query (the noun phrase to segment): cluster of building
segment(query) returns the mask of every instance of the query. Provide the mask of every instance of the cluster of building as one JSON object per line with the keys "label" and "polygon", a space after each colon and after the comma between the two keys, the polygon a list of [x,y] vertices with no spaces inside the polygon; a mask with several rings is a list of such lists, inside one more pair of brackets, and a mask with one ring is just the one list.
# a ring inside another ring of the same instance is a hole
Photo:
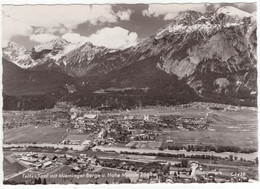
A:
{"label": "cluster of building", "polygon": [[126,170],[132,174],[135,178],[130,177],[131,183],[140,183],[163,182],[170,183],[193,182],[248,182],[248,178],[246,174],[230,173],[230,171],[224,172],[220,171],[214,167],[207,166],[202,164],[197,161],[187,161],[186,165],[179,164],[175,164],[171,165],[170,163],[164,162],[155,161],[151,162],[143,162],[136,160],[126,159],[118,159],[93,156],[90,156],[86,154],[74,154],[69,152],[66,154],[42,153],[31,152],[21,153],[17,153],[12,155],[14,159],[20,163],[29,167],[33,168],[34,171],[37,171],[42,174],[48,173],[48,171],[53,170],[50,168],[58,167],[63,164],[70,167],[71,174],[81,174],[85,171],[94,171],[100,167],[104,167],[121,170]]}
{"label": "cluster of building", "polygon": [[175,123],[176,127],[180,130],[195,131],[204,130],[208,128],[209,124],[208,120],[204,117],[185,116],[180,116]]}
{"label": "cluster of building", "polygon": [[137,134],[131,137],[131,139],[135,140],[136,141],[143,141],[141,140],[148,141],[155,141],[158,137],[159,134],[154,132],[148,131],[144,132],[143,132],[139,134]]}
{"label": "cluster of building", "polygon": [[47,168],[53,166],[57,159],[57,156],[55,155],[48,155],[41,153],[30,152],[26,153],[18,154],[13,155],[14,158],[22,164],[32,167],[35,167],[37,169],[43,168]]}
{"label": "cluster of building", "polygon": [[70,108],[69,112],[70,116],[70,121],[74,129],[79,129],[77,130],[81,133],[93,133],[97,134],[100,130],[100,127],[97,119],[100,113],[99,111],[93,111],[87,112],[77,108],[73,107],[74,108]]}
{"label": "cluster of building", "polygon": [[157,166],[153,165],[149,163],[142,163],[138,162],[134,163],[130,161],[119,160],[115,161],[110,160],[106,159],[101,159],[96,163],[104,167],[110,167],[118,169],[128,170],[138,173],[138,178],[133,181],[138,183],[143,182],[149,183],[152,182],[180,183],[187,182],[216,182],[220,183],[229,182],[248,182],[249,178],[245,175],[238,175],[234,172],[235,173],[223,172],[219,171],[215,168],[210,168],[207,166],[203,165],[196,161],[190,161],[187,167],[180,167],[175,165],[165,164],[161,164],[157,163]]}
{"label": "cluster of building", "polygon": [[60,154],[44,153],[28,152],[26,153],[19,154],[15,154],[14,153],[13,158],[20,163],[28,167],[31,167],[38,171],[42,173],[42,171],[46,171],[46,172],[51,168],[62,165],[62,164],[71,166],[71,169],[72,173],[76,173],[87,169],[89,171],[93,170],[93,166],[92,168],[91,165],[95,165],[96,161],[96,157],[89,157],[85,155],[87,154],[81,154],[78,156],[73,155],[69,154]]}
{"label": "cluster of building", "polygon": [[[86,138],[85,140],[90,141],[92,145],[112,145],[116,143],[123,143],[125,144],[131,141],[153,141],[157,140],[159,135],[163,134],[163,128],[169,128],[177,130],[198,130],[207,129],[209,124],[206,118],[202,116],[191,117],[183,115],[168,115],[153,115],[143,114],[145,115],[119,114],[109,115],[103,114],[99,111],[89,110],[81,108],[74,107],[70,107],[67,111],[68,111],[70,127],[68,134],[74,134],[83,135],[90,134],[94,136],[90,139]],[[82,144],[82,140],[66,140],[66,136],[62,143],[65,144],[73,144],[78,145]],[[67,121],[65,117],[60,116],[57,120],[59,122],[63,121]]]}

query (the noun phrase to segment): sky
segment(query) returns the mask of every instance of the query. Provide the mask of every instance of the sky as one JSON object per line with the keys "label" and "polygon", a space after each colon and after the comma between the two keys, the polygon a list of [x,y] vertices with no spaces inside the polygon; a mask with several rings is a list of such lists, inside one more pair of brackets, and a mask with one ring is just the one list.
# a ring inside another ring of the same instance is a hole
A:
{"label": "sky", "polygon": [[256,4],[250,3],[224,3],[212,4],[208,3],[192,4],[135,4],[91,5],[2,5],[2,45],[6,46],[10,40],[25,46],[29,50],[34,46],[59,38],[65,39],[70,42],[75,43],[90,42],[98,46],[104,46],[108,48],[125,48],[136,45],[140,41],[150,36],[169,23],[181,12],[189,10],[195,10],[203,13],[206,11],[214,11],[223,6],[233,6],[249,13],[256,14]]}

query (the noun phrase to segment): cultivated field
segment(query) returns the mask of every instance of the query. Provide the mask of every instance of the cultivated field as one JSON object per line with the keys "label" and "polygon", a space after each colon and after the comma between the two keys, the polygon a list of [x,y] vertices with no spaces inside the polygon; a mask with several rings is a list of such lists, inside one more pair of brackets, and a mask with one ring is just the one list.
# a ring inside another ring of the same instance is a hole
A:
{"label": "cultivated field", "polygon": [[60,142],[60,141],[62,137],[65,133],[66,132],[66,128],[47,126],[43,127],[37,127],[39,128],[33,127],[22,127],[10,129],[5,129],[3,130],[4,138],[4,143],[55,143]]}
{"label": "cultivated field", "polygon": [[159,138],[166,141],[167,140],[173,140],[173,142],[168,144],[169,145],[206,145],[227,146],[236,146],[242,148],[257,148],[257,132],[246,132],[248,131],[242,132],[244,131],[238,132],[232,132],[230,129],[230,132],[210,131],[193,131],[185,132],[187,131],[178,132],[174,132],[167,134],[161,135]]}
{"label": "cultivated field", "polygon": [[4,177],[8,176],[9,175],[17,173],[25,169],[26,169],[26,168],[14,160],[11,156],[6,153],[5,152],[5,157],[3,159],[3,163]]}
{"label": "cultivated field", "polygon": [[211,111],[209,114],[209,118],[210,118],[214,121],[220,124],[230,124],[234,126],[234,125],[245,124],[250,124],[257,125],[257,111],[245,110],[240,110],[238,111]]}
{"label": "cultivated field", "polygon": [[146,149],[148,148],[149,149],[160,148],[162,146],[163,142],[162,140],[158,141],[132,141],[125,145],[127,147]]}
{"label": "cultivated field", "polygon": [[82,142],[86,140],[93,139],[94,137],[92,135],[88,134],[74,134],[68,133],[66,137],[65,136],[64,140],[76,141],[78,140]]}

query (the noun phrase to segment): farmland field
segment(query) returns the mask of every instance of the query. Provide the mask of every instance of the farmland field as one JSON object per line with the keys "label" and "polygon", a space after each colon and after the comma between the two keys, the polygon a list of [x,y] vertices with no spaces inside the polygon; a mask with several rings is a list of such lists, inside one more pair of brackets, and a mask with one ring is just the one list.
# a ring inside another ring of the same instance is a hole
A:
{"label": "farmland field", "polygon": [[[3,114],[3,119],[6,121],[10,121],[14,119],[15,119],[16,122],[20,122],[23,121],[23,117],[21,117],[18,115],[22,113],[20,112],[22,111],[3,111],[2,116]],[[23,111],[22,114],[29,115],[27,116],[32,116],[34,115],[36,111],[30,110],[26,110],[28,111]]]}
{"label": "farmland field", "polygon": [[130,147],[141,148],[145,149],[150,148],[148,149],[158,148],[162,146],[163,141],[161,140],[159,141],[132,141],[125,145],[126,147]]}
{"label": "farmland field", "polygon": [[43,127],[37,127],[39,128],[33,127],[22,127],[10,129],[5,129],[3,130],[4,138],[4,143],[51,143],[55,143],[59,142],[66,131],[66,128],[47,126]]}
{"label": "farmland field", "polygon": [[174,132],[167,134],[161,135],[160,138],[166,140],[173,140],[172,146],[173,145],[203,145],[208,145],[213,144],[211,145],[228,146],[236,146],[242,148],[257,148],[257,132],[232,132],[230,129],[230,132],[208,131],[200,131],[178,132]]}
{"label": "farmland field", "polygon": [[78,140],[82,142],[86,140],[93,139],[94,137],[89,134],[74,134],[68,133],[66,137],[63,139],[68,140],[74,141],[72,140]]}
{"label": "farmland field", "polygon": [[17,162],[15,160],[14,162],[9,160],[8,159],[4,157],[3,162],[4,177],[5,177],[14,173],[17,173],[25,169],[26,169],[26,168]]}
{"label": "farmland field", "polygon": [[241,110],[237,111],[224,111],[226,112],[218,111],[214,111],[210,113],[209,112],[209,117],[211,117],[216,120],[217,123],[235,124],[257,124],[257,111],[250,111],[244,110]]}

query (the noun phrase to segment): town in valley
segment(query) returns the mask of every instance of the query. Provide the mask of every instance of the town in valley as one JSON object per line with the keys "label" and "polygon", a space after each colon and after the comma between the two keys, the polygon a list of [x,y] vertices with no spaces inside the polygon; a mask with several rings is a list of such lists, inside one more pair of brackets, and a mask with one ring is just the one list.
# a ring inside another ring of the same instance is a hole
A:
{"label": "town in valley", "polygon": [[190,183],[197,182],[201,183],[214,182],[253,182],[258,180],[257,131],[257,109],[253,108],[201,102],[196,102],[188,104],[166,107],[153,107],[137,108],[129,110],[117,110],[91,109],[87,107],[77,107],[67,102],[61,102],[56,104],[54,108],[35,111],[3,111],[4,125],[4,142],[3,146],[4,156],[4,183],[33,184],[93,184],[142,183]]}

